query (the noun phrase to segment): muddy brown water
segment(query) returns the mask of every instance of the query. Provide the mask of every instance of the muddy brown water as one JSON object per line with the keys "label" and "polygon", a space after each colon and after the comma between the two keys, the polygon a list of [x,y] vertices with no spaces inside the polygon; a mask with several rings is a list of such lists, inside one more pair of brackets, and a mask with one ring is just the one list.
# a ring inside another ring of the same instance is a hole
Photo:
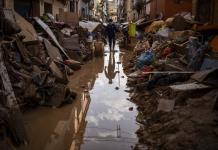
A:
{"label": "muddy brown water", "polygon": [[123,59],[126,55],[125,52],[120,52],[118,45],[114,48],[119,51],[110,53],[107,46],[105,48],[105,54],[104,58],[97,58],[89,62],[79,71],[72,76],[69,83],[71,88],[79,94],[77,98],[72,104],[66,105],[60,108],[54,109],[43,107],[38,108],[29,112],[24,115],[24,119],[30,139],[30,144],[19,149],[23,150],[131,150],[138,141],[135,131],[139,128],[136,122],[137,111],[135,105],[127,100],[129,94],[124,91],[127,87],[126,86],[127,78],[123,71]]}

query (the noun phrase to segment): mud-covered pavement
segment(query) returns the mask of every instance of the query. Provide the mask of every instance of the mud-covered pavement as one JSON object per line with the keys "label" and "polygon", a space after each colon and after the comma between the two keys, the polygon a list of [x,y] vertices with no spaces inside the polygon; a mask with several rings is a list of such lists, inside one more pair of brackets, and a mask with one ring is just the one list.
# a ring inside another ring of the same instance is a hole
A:
{"label": "mud-covered pavement", "polygon": [[30,144],[19,149],[26,150],[37,150],[41,149],[48,150],[95,150],[100,149],[109,150],[113,149],[120,150],[126,149],[124,150],[132,149],[138,141],[135,132],[139,128],[136,122],[137,111],[136,107],[132,102],[128,101],[130,95],[124,90],[128,90],[126,87],[127,78],[123,70],[123,64],[128,52],[124,51],[120,52],[118,45],[115,47],[116,51],[110,53],[107,46],[105,48],[105,54],[104,58],[96,58],[86,63],[80,71],[76,72],[70,79],[70,87],[78,93],[77,99],[72,104],[64,106],[60,108],[49,109],[45,107],[38,108],[29,111],[24,115],[24,119],[30,139]]}

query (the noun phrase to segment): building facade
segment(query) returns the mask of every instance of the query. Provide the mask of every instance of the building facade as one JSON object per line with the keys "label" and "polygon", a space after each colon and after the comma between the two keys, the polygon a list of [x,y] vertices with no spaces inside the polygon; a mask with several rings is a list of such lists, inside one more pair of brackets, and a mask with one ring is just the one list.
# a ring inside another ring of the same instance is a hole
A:
{"label": "building facade", "polygon": [[62,11],[68,11],[68,7],[69,8],[67,4],[68,0],[30,0],[32,1],[26,0],[4,0],[4,7],[8,8],[13,9],[23,16],[26,17],[42,16],[45,13],[50,13],[54,15],[55,16],[61,12]]}
{"label": "building facade", "polygon": [[26,17],[42,16],[45,13],[49,13],[53,14],[54,17],[56,17],[56,15],[62,12],[66,12],[66,11],[70,12],[77,13],[79,17],[87,18],[90,16],[89,15],[93,14],[94,0],[30,0],[4,0],[1,5],[4,5],[4,7],[13,9],[23,16]]}
{"label": "building facade", "polygon": [[117,9],[118,3],[117,5],[117,0],[110,0],[112,1],[108,1],[108,11],[110,18],[114,20],[115,21],[117,21]]}
{"label": "building facade", "polygon": [[135,0],[124,0],[124,4],[122,5],[124,5],[123,16],[124,17],[126,21],[131,21],[136,19],[137,18],[137,14],[135,10],[134,11],[134,6]]}
{"label": "building facade", "polygon": [[89,18],[90,15],[94,15],[94,11],[95,3],[96,0],[69,0],[68,4],[69,3],[67,6],[69,7],[68,9],[70,12],[77,13],[79,17],[85,18]]}

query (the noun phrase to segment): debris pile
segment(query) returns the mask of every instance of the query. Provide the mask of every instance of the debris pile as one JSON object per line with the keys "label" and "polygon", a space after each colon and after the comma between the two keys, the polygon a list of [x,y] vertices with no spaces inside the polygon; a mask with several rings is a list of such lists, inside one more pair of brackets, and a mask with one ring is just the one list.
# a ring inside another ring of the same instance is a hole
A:
{"label": "debris pile", "polygon": [[[68,85],[70,75],[81,68],[83,61],[90,59],[94,56],[94,41],[96,38],[99,43],[95,44],[98,46],[102,39],[101,37],[95,37],[90,42],[86,39],[93,38],[86,35],[91,34],[92,37],[96,32],[97,27],[101,27],[100,23],[96,23],[90,22],[87,26],[87,22],[78,20],[68,21],[73,17],[77,17],[69,13],[60,14],[59,18],[61,18],[63,22],[58,21],[50,14],[46,14],[40,18],[37,17],[31,18],[28,21],[18,14],[8,9],[1,9],[0,30],[1,28],[0,55],[0,95],[1,99],[0,108],[0,130],[1,134],[0,149],[9,149],[4,147],[10,143],[12,147],[28,143],[28,138],[27,138],[21,112],[25,111],[30,108],[41,105],[56,108],[60,107],[64,104],[72,103],[77,95]],[[90,27],[90,23],[93,24],[91,31],[87,31]],[[11,142],[10,142],[6,139],[11,139]],[[81,38],[84,34],[85,38]]]}
{"label": "debris pile", "polygon": [[217,134],[218,125],[217,120],[218,86],[218,60],[215,41],[217,36],[210,33],[210,41],[208,38],[208,31],[217,30],[217,28],[210,28],[209,30],[200,31],[199,28],[207,28],[205,24],[196,28],[196,23],[186,16],[179,15],[164,21],[155,21],[148,27],[141,40],[137,42],[132,57],[123,70],[128,74],[128,84],[130,95],[130,100],[138,105],[138,109],[139,113],[136,120],[140,123],[140,129],[136,132],[139,138],[139,142],[134,149],[165,149],[169,150],[180,149],[218,149]]}

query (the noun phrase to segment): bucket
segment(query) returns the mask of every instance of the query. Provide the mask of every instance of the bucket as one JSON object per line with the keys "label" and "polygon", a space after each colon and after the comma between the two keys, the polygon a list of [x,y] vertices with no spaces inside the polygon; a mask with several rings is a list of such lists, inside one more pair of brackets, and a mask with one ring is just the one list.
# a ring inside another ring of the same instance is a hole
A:
{"label": "bucket", "polygon": [[95,48],[94,55],[97,56],[103,56],[104,54],[104,43],[101,41],[96,41],[94,44]]}

